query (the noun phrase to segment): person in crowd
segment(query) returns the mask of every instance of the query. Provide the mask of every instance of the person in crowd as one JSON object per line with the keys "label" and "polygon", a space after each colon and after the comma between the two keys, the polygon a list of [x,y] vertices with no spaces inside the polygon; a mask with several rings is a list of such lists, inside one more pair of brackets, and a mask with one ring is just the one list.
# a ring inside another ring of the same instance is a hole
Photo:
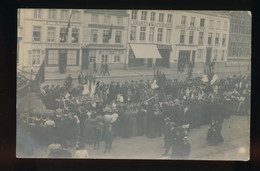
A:
{"label": "person in crowd", "polygon": [[95,135],[94,144],[94,148],[95,150],[99,150],[99,147],[102,136],[103,138],[104,127],[104,123],[105,119],[103,115],[100,113],[96,116],[95,120],[96,122],[94,130],[94,137]]}
{"label": "person in crowd", "polygon": [[166,121],[165,125],[164,138],[164,143],[165,151],[163,155],[163,156],[167,156],[169,151],[173,145],[176,139],[177,132],[176,131],[176,127],[174,122],[170,122],[171,120],[168,116],[165,121]]}
{"label": "person in crowd", "polygon": [[111,151],[112,147],[113,137],[112,126],[111,124],[107,124],[106,128],[105,129],[107,130],[104,137],[105,143],[105,149],[104,153],[109,152]]}
{"label": "person in crowd", "polygon": [[52,147],[55,145],[57,147],[50,149],[50,152],[48,154],[48,158],[70,158],[72,157],[72,153],[68,150],[68,146],[65,144],[63,144],[60,146],[56,144],[55,143]]}
{"label": "person in crowd", "polygon": [[105,76],[107,72],[108,76],[110,76],[109,69],[107,61],[104,66],[104,74]]}
{"label": "person in crowd", "polygon": [[85,144],[81,143],[79,143],[76,148],[76,151],[74,155],[74,158],[79,158],[82,159],[90,157],[89,156],[88,152],[85,148]]}
{"label": "person in crowd", "polygon": [[93,72],[96,73],[97,73],[97,65],[96,60],[93,65]]}
{"label": "person in crowd", "polygon": [[210,123],[210,127],[207,134],[207,140],[209,145],[216,145],[222,142],[224,142],[224,141],[223,137],[221,133],[222,127],[222,123],[218,121],[220,120],[212,120],[211,125]]}
{"label": "person in crowd", "polygon": [[84,127],[85,125],[84,129],[84,133],[85,141],[87,144],[93,144],[94,142],[94,138],[95,122],[94,116],[95,115],[91,114],[91,112],[88,112],[87,114],[88,116],[86,120],[85,119]]}
{"label": "person in crowd", "polygon": [[[197,78],[191,77],[185,80],[177,80],[179,79],[167,80],[164,84],[160,84],[161,88],[152,89],[153,87],[149,81],[127,81],[121,84],[113,82],[106,84],[102,82],[97,86],[92,98],[88,95],[82,95],[82,87],[73,87],[71,75],[65,80],[64,86],[53,86],[47,85],[43,87],[43,93],[41,97],[46,107],[55,113],[53,114],[31,114],[29,119],[23,122],[32,130],[34,136],[43,132],[43,137],[52,143],[53,136],[58,138],[58,144],[61,144],[73,147],[80,139],[84,140],[89,144],[94,144],[94,149],[98,150],[100,141],[105,140],[105,152],[111,151],[112,142],[116,135],[124,138],[128,138],[145,135],[150,138],[154,138],[164,133],[163,139],[165,148],[164,155],[168,154],[172,147],[172,158],[188,158],[190,151],[190,142],[185,138],[190,129],[199,128],[201,125],[210,124],[206,139],[210,145],[215,145],[225,140],[221,133],[223,120],[235,114],[248,114],[250,107],[250,76],[235,76],[219,80],[212,85]],[[107,122],[105,116],[109,117],[118,112],[118,119],[113,123]],[[189,125],[188,129],[184,128],[184,125]],[[55,156],[55,153],[49,156]]]}
{"label": "person in crowd", "polygon": [[69,74],[65,81],[64,85],[67,91],[71,91],[70,90],[72,87],[73,78],[72,78],[71,74]]}
{"label": "person in crowd", "polygon": [[84,76],[81,71],[80,74],[78,76],[78,84],[83,84]]}
{"label": "person in crowd", "polygon": [[101,68],[100,76],[101,75],[103,74],[105,77],[105,65],[102,61]]}
{"label": "person in crowd", "polygon": [[178,156],[179,159],[188,159],[191,152],[191,144],[190,144],[187,136],[186,135],[183,139],[183,140],[180,146],[180,150],[179,150],[180,152]]}

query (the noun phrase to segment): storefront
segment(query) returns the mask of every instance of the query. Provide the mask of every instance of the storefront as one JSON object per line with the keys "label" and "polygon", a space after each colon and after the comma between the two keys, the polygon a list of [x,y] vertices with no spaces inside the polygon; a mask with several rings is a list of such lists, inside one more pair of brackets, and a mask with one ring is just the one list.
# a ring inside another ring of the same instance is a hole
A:
{"label": "storefront", "polygon": [[95,45],[87,45],[89,46],[84,46],[82,49],[82,56],[81,69],[86,70],[92,70],[95,62],[96,62],[97,66],[97,69],[100,68],[101,64],[104,63],[104,64],[107,63],[109,64],[110,68],[118,68],[123,69],[125,66],[125,55],[126,55],[125,51],[127,51],[122,47],[124,46],[116,45],[101,45],[103,46]]}
{"label": "storefront", "polygon": [[172,49],[171,45],[164,45],[158,44],[157,47],[160,54],[162,58],[160,59],[156,59],[156,63],[158,66],[169,67],[170,65],[170,56]]}
{"label": "storefront", "polygon": [[157,59],[162,60],[162,57],[157,47],[157,45],[153,44],[130,44],[129,53],[129,57],[128,66],[141,66],[152,67],[156,62]]}
{"label": "storefront", "polygon": [[46,51],[45,65],[47,71],[57,71],[61,73],[65,73],[68,69],[71,70],[78,70],[80,69],[79,65],[80,61],[80,49],[78,48],[74,48],[70,46],[65,46],[64,44],[62,48],[57,47],[57,46],[53,45],[55,44],[47,46]]}

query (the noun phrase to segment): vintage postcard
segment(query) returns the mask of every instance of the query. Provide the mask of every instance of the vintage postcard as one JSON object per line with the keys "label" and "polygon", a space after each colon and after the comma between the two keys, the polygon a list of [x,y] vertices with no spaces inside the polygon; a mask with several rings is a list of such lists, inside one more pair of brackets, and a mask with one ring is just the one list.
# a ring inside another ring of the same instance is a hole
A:
{"label": "vintage postcard", "polygon": [[250,159],[250,108],[251,86],[251,33],[252,17],[250,11],[224,11],[166,10],[120,10],[66,9],[18,9],[17,14],[17,121],[16,156],[20,158],[53,158],[120,159],[191,160],[233,160],[246,161]]}

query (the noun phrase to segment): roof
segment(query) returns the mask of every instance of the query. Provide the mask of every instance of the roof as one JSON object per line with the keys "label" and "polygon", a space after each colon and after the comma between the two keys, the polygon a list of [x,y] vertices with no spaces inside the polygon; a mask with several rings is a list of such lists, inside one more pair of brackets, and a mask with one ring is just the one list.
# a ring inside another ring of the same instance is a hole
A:
{"label": "roof", "polygon": [[124,16],[128,16],[127,10],[118,10],[102,9],[88,9],[83,11],[85,12],[83,13],[93,13],[102,14],[111,15]]}
{"label": "roof", "polygon": [[251,12],[249,11],[230,11],[229,14],[232,18],[241,19],[251,20],[252,18]]}
{"label": "roof", "polygon": [[210,15],[220,17],[230,18],[229,11],[225,11],[221,10],[222,11],[218,10],[220,11],[214,10],[191,10],[190,12],[198,13],[206,15]]}

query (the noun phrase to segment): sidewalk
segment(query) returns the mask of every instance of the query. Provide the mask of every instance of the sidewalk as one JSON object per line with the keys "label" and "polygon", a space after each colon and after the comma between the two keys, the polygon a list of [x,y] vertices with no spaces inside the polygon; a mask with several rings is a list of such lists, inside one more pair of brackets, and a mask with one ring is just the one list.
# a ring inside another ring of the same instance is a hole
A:
{"label": "sidewalk", "polygon": [[[100,75],[99,71],[96,75],[96,78],[110,78],[129,77],[136,77],[153,76],[154,72],[153,68],[149,69],[141,70],[140,68],[136,69],[130,68],[132,69],[124,70],[110,70],[110,76],[106,75],[107,76]],[[67,71],[66,73],[62,74],[61,74],[57,72],[46,72],[45,75],[45,79],[46,81],[51,80],[65,80],[70,73],[73,79],[77,79],[78,75],[79,75],[80,71]],[[239,67],[235,66],[230,66],[226,67],[216,67],[215,69],[215,73],[242,73],[248,72],[247,67],[243,66]],[[177,68],[166,68],[160,67],[161,72],[165,74],[166,75],[177,75]],[[203,68],[194,68],[193,74],[196,75],[202,75],[203,71]],[[92,71],[84,70],[82,71],[84,75],[88,72],[90,75]],[[187,69],[189,68],[185,68],[185,71],[180,75],[187,75]]]}

